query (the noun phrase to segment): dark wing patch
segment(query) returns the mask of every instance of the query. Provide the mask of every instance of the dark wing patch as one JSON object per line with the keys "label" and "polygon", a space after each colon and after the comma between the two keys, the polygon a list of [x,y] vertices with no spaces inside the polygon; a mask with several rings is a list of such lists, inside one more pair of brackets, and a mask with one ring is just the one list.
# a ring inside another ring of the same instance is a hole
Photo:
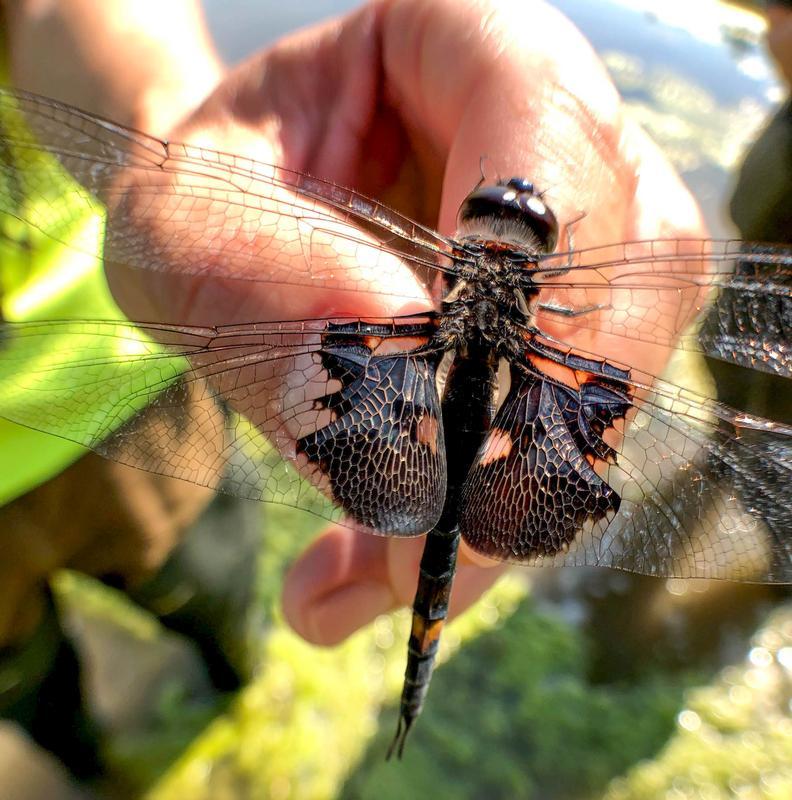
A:
{"label": "dark wing patch", "polygon": [[738,260],[735,272],[723,286],[700,325],[699,340],[704,353],[727,362],[789,378],[792,374],[792,271],[770,263],[766,264],[750,261],[748,251],[743,259]]}
{"label": "dark wing patch", "polygon": [[528,373],[513,367],[511,389],[496,418],[463,489],[460,525],[464,539],[476,550],[490,557],[513,561],[527,561],[566,550],[588,520],[597,521],[617,513],[620,503],[619,495],[595,472],[594,463],[614,461],[614,450],[603,440],[603,432],[618,418],[623,418],[630,406],[629,396],[619,383],[593,375],[575,389],[537,373]]}
{"label": "dark wing patch", "polygon": [[[317,410],[330,410],[330,423],[297,441],[297,457],[307,459],[309,469],[318,470],[333,501],[358,522],[380,533],[409,535],[420,534],[432,528],[440,515],[446,491],[446,468],[443,435],[436,384],[436,356],[429,354],[401,354],[374,355],[371,350],[378,337],[369,333],[356,341],[333,342],[333,334],[329,334],[321,351],[322,365],[338,389],[317,401]],[[418,339],[401,339],[414,344]]]}

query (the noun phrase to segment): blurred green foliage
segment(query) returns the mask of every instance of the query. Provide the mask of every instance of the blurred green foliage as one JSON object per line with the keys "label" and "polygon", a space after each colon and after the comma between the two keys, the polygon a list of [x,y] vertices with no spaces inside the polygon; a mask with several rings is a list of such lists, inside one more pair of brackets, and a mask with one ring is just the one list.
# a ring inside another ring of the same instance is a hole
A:
{"label": "blurred green foliage", "polygon": [[690,692],[686,706],[679,714],[676,733],[656,759],[638,766],[626,776],[613,782],[602,800],[643,800],[647,798],[667,798],[671,800],[786,800],[792,797],[792,607],[787,605],[775,613],[764,628],[759,632],[744,664],[726,668],[711,685]]}
{"label": "blurred green foliage", "polygon": [[[590,675],[592,647],[585,630],[539,608],[526,592],[525,573],[516,570],[446,631],[441,661],[423,714],[409,740],[403,762],[383,761],[395,725],[409,620],[406,611],[383,617],[336,649],[319,649],[306,644],[288,630],[277,612],[281,580],[289,561],[321,527],[321,520],[270,506],[261,561],[261,604],[269,623],[258,675],[238,696],[210,702],[191,699],[176,676],[163,688],[150,725],[144,730],[113,735],[107,750],[117,772],[134,788],[128,796],[139,796],[143,786],[147,800],[260,800],[394,799],[431,796],[435,800],[474,798],[545,800],[677,800],[723,798],[775,800],[792,797],[792,612],[779,613],[758,636],[745,665],[726,668],[710,685],[706,672],[646,670],[618,682],[595,682]],[[137,637],[156,641],[156,625],[90,582],[71,578],[61,582],[61,595],[85,612],[110,617]]]}
{"label": "blurred green foliage", "polygon": [[[425,711],[408,746],[403,765],[385,764],[381,757],[384,743],[374,748],[340,795],[345,798],[397,798],[431,796],[436,800],[467,798],[542,798],[593,797],[613,776],[660,749],[672,729],[684,686],[682,678],[648,674],[639,683],[593,686],[588,679],[586,642],[580,633],[562,621],[537,610],[529,596],[503,623],[470,643],[435,676]],[[383,735],[387,737],[391,726],[385,725]]]}

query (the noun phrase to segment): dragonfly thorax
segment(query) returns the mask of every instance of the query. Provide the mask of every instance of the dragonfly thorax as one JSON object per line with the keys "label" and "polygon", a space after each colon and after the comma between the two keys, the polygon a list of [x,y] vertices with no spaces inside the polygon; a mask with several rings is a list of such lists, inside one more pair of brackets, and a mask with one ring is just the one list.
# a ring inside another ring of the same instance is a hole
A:
{"label": "dragonfly thorax", "polygon": [[463,347],[466,340],[475,339],[502,352],[511,352],[517,331],[531,324],[531,301],[538,292],[531,280],[531,266],[535,266],[541,254],[554,251],[558,238],[558,224],[555,216],[531,182],[521,178],[514,177],[488,185],[479,185],[464,200],[459,211],[456,238],[463,246],[468,259],[455,284],[451,285],[443,303],[444,320],[440,330],[448,347]]}
{"label": "dragonfly thorax", "polygon": [[438,335],[448,348],[458,349],[468,342],[476,340],[499,351],[509,350],[509,342],[515,337],[515,328],[523,329],[530,324],[531,314],[529,299],[535,292],[526,291],[509,271],[492,274],[486,269],[483,279],[459,280],[443,300],[443,314]]}

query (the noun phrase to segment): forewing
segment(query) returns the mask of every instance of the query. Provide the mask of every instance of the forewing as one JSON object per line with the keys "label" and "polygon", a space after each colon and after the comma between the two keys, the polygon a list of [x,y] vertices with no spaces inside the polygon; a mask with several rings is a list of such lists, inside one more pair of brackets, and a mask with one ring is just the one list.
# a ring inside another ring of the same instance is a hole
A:
{"label": "forewing", "polygon": [[90,321],[3,323],[0,334],[0,417],[66,439],[123,463],[219,489],[245,498],[291,504],[333,519],[349,516],[359,525],[392,535],[413,535],[427,530],[440,514],[445,486],[445,461],[435,382],[435,356],[419,351],[428,341],[432,328],[425,318],[409,324],[349,320],[335,324],[322,321],[254,325],[216,329]]}
{"label": "forewing", "polygon": [[706,354],[737,365],[792,378],[792,249],[739,241],[692,240],[661,240],[619,244],[544,257],[532,277],[540,291],[537,301],[538,325],[542,330],[573,345],[586,344],[594,335],[608,351],[601,354],[624,361],[624,350],[641,344],[643,353],[671,348]]}
{"label": "forewing", "polygon": [[[238,280],[264,280],[273,285],[367,292],[426,300],[421,281],[430,283],[437,271],[455,271],[452,245],[446,238],[351,190],[288,169],[177,142],[165,142],[46,98],[0,87],[0,214],[21,216],[22,221],[75,248],[72,232],[87,207],[107,216],[104,246],[105,260],[130,268],[170,274]],[[399,267],[406,264],[415,272],[417,282],[405,281]],[[341,258],[358,266],[346,276],[339,268]],[[64,166],[79,185],[65,183],[59,169]],[[93,239],[84,248],[93,256]]]}

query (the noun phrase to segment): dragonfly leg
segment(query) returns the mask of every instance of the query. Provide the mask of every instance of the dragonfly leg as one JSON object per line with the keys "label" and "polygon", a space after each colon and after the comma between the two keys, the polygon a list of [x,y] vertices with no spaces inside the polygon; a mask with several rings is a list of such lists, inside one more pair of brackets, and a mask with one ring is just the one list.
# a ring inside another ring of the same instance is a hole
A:
{"label": "dragonfly leg", "polygon": [[592,305],[582,308],[575,308],[554,303],[541,303],[538,307],[543,311],[558,314],[566,317],[573,318],[577,317],[610,307],[609,304],[600,304]]}
{"label": "dragonfly leg", "polygon": [[555,270],[542,271],[545,278],[562,276],[568,273],[574,266],[574,257],[575,253],[574,246],[574,238],[573,227],[587,215],[583,211],[579,216],[573,219],[566,224],[567,247],[567,261],[565,265]]}

